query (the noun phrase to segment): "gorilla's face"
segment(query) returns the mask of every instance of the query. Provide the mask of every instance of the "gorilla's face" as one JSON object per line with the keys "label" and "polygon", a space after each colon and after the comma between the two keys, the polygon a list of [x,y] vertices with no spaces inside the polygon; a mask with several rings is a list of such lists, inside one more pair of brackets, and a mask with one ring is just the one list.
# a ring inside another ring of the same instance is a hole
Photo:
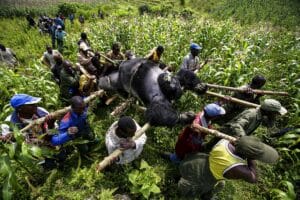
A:
{"label": "gorilla's face", "polygon": [[163,73],[159,75],[158,80],[159,85],[161,90],[163,93],[169,100],[178,99],[181,97],[182,93],[182,91],[180,83],[177,77],[170,75],[172,74],[167,73]]}

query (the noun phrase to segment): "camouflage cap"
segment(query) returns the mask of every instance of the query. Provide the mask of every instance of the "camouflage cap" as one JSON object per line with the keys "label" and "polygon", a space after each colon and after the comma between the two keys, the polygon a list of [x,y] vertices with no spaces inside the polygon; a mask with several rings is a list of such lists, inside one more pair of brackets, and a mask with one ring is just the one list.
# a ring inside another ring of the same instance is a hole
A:
{"label": "camouflage cap", "polygon": [[269,163],[274,163],[278,160],[279,156],[277,151],[269,145],[265,144],[258,139],[258,138],[251,136],[242,136],[241,138],[237,139],[236,144],[235,142],[236,152],[247,159],[258,160],[262,162]]}
{"label": "camouflage cap", "polygon": [[272,99],[265,99],[263,103],[261,105],[261,109],[266,111],[277,112],[281,114],[282,115],[286,114],[287,112],[287,110],[283,107],[281,105],[279,101]]}

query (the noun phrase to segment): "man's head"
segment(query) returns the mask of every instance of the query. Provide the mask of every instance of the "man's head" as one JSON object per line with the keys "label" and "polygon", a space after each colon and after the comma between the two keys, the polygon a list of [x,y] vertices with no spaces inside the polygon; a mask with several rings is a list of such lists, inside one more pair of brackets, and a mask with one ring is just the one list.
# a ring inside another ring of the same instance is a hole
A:
{"label": "man's head", "polygon": [[55,54],[53,57],[54,60],[56,64],[60,64],[59,65],[63,63],[63,59],[61,55],[59,54]]}
{"label": "man's head", "polygon": [[92,75],[96,75],[97,74],[97,70],[96,67],[95,67],[92,65],[88,65],[86,68],[87,72]]}
{"label": "man's head", "polygon": [[116,133],[118,137],[123,138],[129,138],[133,137],[135,133],[137,128],[135,123],[133,119],[131,117],[127,116],[124,116],[120,118],[117,125],[118,125],[117,130],[116,128]]}
{"label": "man's head", "polygon": [[129,60],[136,58],[135,57],[135,56],[131,50],[126,50],[125,55],[126,59]]}
{"label": "man's head", "polygon": [[72,111],[78,115],[82,115],[84,112],[85,108],[85,104],[82,97],[78,96],[73,96],[70,101],[71,103],[71,107]]}
{"label": "man's head", "polygon": [[112,49],[113,53],[115,54],[119,54],[121,49],[121,43],[117,42],[115,42],[114,44],[113,42]]}
{"label": "man's head", "polygon": [[223,115],[225,115],[226,112],[224,108],[214,103],[212,103],[207,105],[206,105],[203,110],[204,110],[204,114],[207,119],[210,120],[214,119]]}
{"label": "man's head", "polygon": [[252,136],[242,136],[242,137],[236,140],[235,143],[235,149],[237,154],[242,157],[247,159],[256,160],[267,163],[274,163],[278,160],[279,156],[276,150],[270,146],[263,143],[257,138],[256,138]]}
{"label": "man's head", "polygon": [[264,76],[260,75],[257,75],[253,77],[251,83],[250,82],[250,87],[253,89],[259,89],[264,86],[264,85],[266,82],[266,80]]}
{"label": "man's head", "polygon": [[47,52],[50,54],[52,54],[53,51],[51,46],[47,45],[46,48]]}
{"label": "man's head", "polygon": [[33,115],[37,113],[37,103],[41,101],[41,98],[35,97],[25,94],[17,94],[13,96],[10,101],[11,106],[14,108],[19,115],[20,117],[28,119],[32,118]]}
{"label": "man's head", "polygon": [[86,40],[87,38],[87,34],[84,32],[81,33],[81,38],[82,40]]}
{"label": "man's head", "polygon": [[164,51],[164,47],[160,45],[158,47],[157,45],[156,51],[158,56],[160,57],[163,53]]}
{"label": "man's head", "polygon": [[58,31],[62,31],[62,26],[60,25],[58,25],[57,28]]}
{"label": "man's head", "polygon": [[190,45],[190,49],[191,53],[194,57],[199,55],[200,51],[202,48],[201,46],[195,43],[193,43]]}

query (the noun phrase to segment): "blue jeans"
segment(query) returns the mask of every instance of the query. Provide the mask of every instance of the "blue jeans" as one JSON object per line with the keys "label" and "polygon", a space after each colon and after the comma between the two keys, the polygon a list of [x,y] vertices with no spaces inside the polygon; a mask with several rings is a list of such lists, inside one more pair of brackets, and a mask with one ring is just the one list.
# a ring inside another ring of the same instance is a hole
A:
{"label": "blue jeans", "polygon": [[179,165],[181,161],[181,159],[175,154],[177,153],[173,153],[171,154],[170,155],[170,159],[173,164]]}

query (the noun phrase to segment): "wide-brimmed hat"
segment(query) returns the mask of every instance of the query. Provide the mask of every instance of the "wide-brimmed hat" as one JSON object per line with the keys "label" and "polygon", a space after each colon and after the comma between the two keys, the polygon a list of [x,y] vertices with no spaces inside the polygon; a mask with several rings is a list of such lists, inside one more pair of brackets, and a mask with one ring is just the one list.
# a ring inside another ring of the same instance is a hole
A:
{"label": "wide-brimmed hat", "polygon": [[224,115],[226,112],[224,108],[214,103],[213,103],[206,105],[204,108],[205,113],[210,117],[218,117],[216,116]]}
{"label": "wide-brimmed hat", "polygon": [[269,145],[265,144],[258,139],[258,138],[251,136],[242,136],[241,138],[237,139],[236,144],[235,142],[236,152],[240,155],[248,159],[257,160],[267,163],[274,163],[278,160],[279,156],[277,151]]}
{"label": "wide-brimmed hat", "polygon": [[35,97],[25,94],[17,94],[15,95],[11,98],[10,103],[13,108],[18,108],[20,106],[24,105],[35,104],[41,101],[41,98],[37,97]]}
{"label": "wide-brimmed hat", "polygon": [[261,105],[261,109],[266,111],[277,112],[281,115],[283,115],[287,113],[287,110],[283,107],[281,106],[280,102],[274,99],[265,99]]}

